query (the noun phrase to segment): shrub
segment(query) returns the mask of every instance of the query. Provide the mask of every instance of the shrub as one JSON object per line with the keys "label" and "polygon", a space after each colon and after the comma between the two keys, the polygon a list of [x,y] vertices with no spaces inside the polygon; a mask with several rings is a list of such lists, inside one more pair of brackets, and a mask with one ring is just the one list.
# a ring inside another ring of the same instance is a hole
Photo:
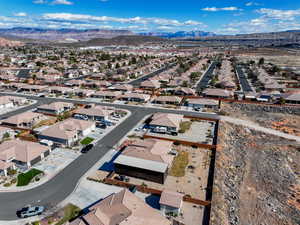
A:
{"label": "shrub", "polygon": [[11,186],[11,183],[6,183],[2,186],[7,187]]}
{"label": "shrub", "polygon": [[11,176],[11,175],[15,175],[17,172],[17,170],[13,169],[9,169],[7,173],[7,174]]}
{"label": "shrub", "polygon": [[15,184],[17,181],[16,177],[15,179],[14,177],[11,181],[11,184]]}

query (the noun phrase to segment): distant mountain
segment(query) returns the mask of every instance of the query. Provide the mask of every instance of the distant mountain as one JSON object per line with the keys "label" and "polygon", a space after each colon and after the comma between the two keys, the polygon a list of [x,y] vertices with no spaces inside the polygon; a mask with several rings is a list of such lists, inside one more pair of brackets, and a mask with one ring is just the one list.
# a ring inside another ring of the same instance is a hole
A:
{"label": "distant mountain", "polygon": [[112,38],[100,38],[92,39],[88,41],[73,43],[72,42],[72,46],[82,47],[95,46],[107,46],[111,45],[128,46],[134,46],[143,44],[152,42],[151,43],[165,42],[168,40],[158,37],[145,36],[135,35],[131,35],[129,36],[120,36]]}
{"label": "distant mountain", "polygon": [[140,33],[140,35],[145,36],[154,36],[158,37],[174,39],[191,38],[208,37],[216,36],[217,35],[211,32],[199,31],[178,31],[176,32],[154,32],[144,33]]}
{"label": "distant mountain", "polygon": [[124,35],[128,36],[130,35],[134,35],[134,33],[130,31],[126,30],[113,30],[91,29],[82,30],[76,29],[53,29],[31,28],[16,27],[14,28],[4,29],[0,29],[0,36],[8,36],[20,38],[33,39],[39,40],[56,41],[65,41],[69,42],[84,41],[90,40],[96,38],[111,38]]}

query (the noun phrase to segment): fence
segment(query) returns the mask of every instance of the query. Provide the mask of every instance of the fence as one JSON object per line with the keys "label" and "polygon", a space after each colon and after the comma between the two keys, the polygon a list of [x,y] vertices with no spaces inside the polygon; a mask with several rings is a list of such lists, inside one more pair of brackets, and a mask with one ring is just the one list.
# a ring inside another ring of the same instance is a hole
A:
{"label": "fence", "polygon": [[[106,178],[102,181],[107,184],[119,186],[120,187],[129,188],[133,186],[135,186],[137,190],[144,193],[156,195],[160,196],[162,193],[162,191],[157,189],[149,188],[143,185],[137,185],[120,181],[114,179],[108,178]],[[206,201],[198,199],[193,198],[189,196],[185,195],[183,198],[183,201],[189,202],[195,204],[204,206],[208,206],[212,203],[210,201]]]}
{"label": "fence", "polygon": [[204,144],[202,143],[192,142],[181,140],[176,139],[176,140],[170,138],[164,137],[153,136],[146,134],[142,137],[146,139],[147,138],[152,138],[162,140],[168,141],[172,141],[172,142],[188,146],[197,147],[206,149],[210,149],[211,150],[216,148],[216,146],[214,145]]}

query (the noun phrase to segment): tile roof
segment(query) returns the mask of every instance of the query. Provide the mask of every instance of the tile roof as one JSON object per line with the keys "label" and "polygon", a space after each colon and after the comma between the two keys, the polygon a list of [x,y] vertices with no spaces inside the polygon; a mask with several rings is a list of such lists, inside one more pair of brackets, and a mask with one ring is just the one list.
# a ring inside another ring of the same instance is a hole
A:
{"label": "tile roof", "polygon": [[56,110],[56,111],[66,107],[68,107],[72,108],[73,106],[73,104],[72,103],[62,102],[52,102],[54,103],[46,104],[36,107],[39,109],[45,109],[52,110]]}
{"label": "tile roof", "polygon": [[183,118],[183,115],[178,114],[166,113],[154,113],[152,117],[152,122],[151,120],[150,125],[162,126],[169,127],[176,127],[178,128]]}
{"label": "tile roof", "polygon": [[63,121],[55,124],[48,128],[44,130],[39,134],[45,136],[54,137],[68,139],[72,138],[77,135],[78,131],[82,131],[87,129],[92,126],[93,126],[94,122],[82,120],[72,119],[74,118],[70,118],[68,119]]}
{"label": "tile roof", "polygon": [[9,140],[11,141],[6,141],[1,144],[0,145],[0,160],[6,161],[14,157],[16,160],[24,162],[28,162],[36,158],[42,154],[44,152],[48,150],[48,147],[40,144],[38,143],[26,141],[16,140]]}
{"label": "tile roof", "polygon": [[173,144],[171,141],[167,141],[155,139],[147,139],[143,140],[139,140],[132,143],[128,145],[122,153],[123,155],[144,159],[149,160],[166,163],[170,166],[173,160],[173,156],[169,154],[167,154],[171,151],[172,145]]}
{"label": "tile roof", "polygon": [[14,116],[9,117],[1,121],[6,123],[13,124],[28,123],[37,118],[41,118],[42,117],[47,118],[42,114],[29,111],[27,112],[21,113]]}
{"label": "tile roof", "polygon": [[100,202],[90,208],[90,212],[83,217],[90,225],[118,225],[116,224],[125,225],[151,225],[155,224],[164,225],[169,225],[172,223],[165,218],[157,211],[149,206],[145,204],[145,202],[126,189],[124,189],[117,193],[111,195],[106,198]]}
{"label": "tile roof", "polygon": [[161,195],[159,203],[165,205],[170,206],[176,208],[180,208],[182,203],[183,197],[184,195],[180,193],[172,191],[164,190]]}

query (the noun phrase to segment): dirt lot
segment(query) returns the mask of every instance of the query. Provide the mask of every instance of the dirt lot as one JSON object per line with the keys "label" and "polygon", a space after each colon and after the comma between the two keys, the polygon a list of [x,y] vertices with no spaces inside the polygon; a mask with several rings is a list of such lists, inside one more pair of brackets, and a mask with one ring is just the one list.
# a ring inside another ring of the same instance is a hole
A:
{"label": "dirt lot", "polygon": [[270,135],[263,134],[246,128],[222,122],[220,123],[219,140],[220,147],[217,153],[211,217],[211,224],[216,225],[238,224],[245,225],[291,225],[300,224],[300,196],[299,185],[300,181],[299,177],[300,165],[300,145],[291,141]]}
{"label": "dirt lot", "polygon": [[231,117],[235,117],[240,119],[244,119],[252,121],[264,127],[275,129],[288,134],[300,136],[300,116],[290,114],[276,113],[262,112],[256,111],[258,112],[243,111],[237,110],[232,108],[231,104],[223,104],[222,110],[226,111]]}

